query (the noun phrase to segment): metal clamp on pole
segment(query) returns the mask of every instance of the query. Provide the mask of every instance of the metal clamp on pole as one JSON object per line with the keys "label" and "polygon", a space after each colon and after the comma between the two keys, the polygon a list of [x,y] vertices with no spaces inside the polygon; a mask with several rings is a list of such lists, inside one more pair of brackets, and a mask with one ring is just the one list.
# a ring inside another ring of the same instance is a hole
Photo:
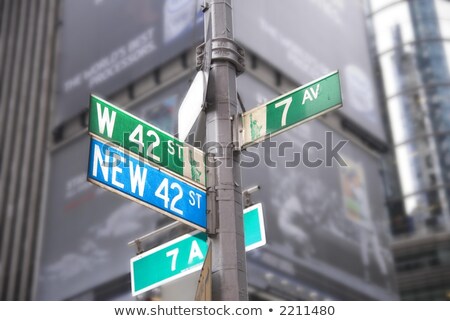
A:
{"label": "metal clamp on pole", "polygon": [[245,52],[243,48],[238,45],[235,41],[228,38],[216,38],[212,40],[212,55],[211,60],[223,60],[231,62],[235,66],[236,70],[237,77],[245,71]]}
{"label": "metal clamp on pole", "polygon": [[[212,40],[212,45],[211,60],[226,60],[232,63],[235,66],[237,77],[245,71],[245,50],[241,47],[234,41],[227,38],[217,38]],[[208,53],[207,42],[204,42],[196,48],[197,59],[196,60],[196,69],[199,70],[205,69],[205,62],[209,60],[204,58]]]}

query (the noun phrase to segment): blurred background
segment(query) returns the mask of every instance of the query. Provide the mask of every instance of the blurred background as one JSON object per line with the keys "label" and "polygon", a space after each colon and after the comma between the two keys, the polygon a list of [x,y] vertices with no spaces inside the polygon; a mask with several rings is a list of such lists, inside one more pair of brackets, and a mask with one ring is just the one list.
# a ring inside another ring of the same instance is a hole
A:
{"label": "blurred background", "polygon": [[[274,142],[294,141],[294,148],[273,157],[279,166],[272,170],[264,164],[242,170],[243,189],[260,184],[261,190],[252,195],[252,202],[262,202],[266,217],[267,245],[246,255],[250,300],[450,300],[450,0],[234,0],[234,36],[246,52],[246,72],[238,77],[238,91],[247,110],[335,70],[340,70],[344,107],[275,137]],[[87,113],[90,93],[95,93],[171,134],[177,133],[177,110],[195,74],[195,48],[203,42],[203,0],[0,0],[0,300],[131,300],[129,260],[137,251],[126,243],[171,222],[169,218],[86,182],[88,154]],[[314,140],[325,144],[325,133],[332,130],[334,145],[340,140],[349,140],[340,153],[349,166],[285,167],[306,142]],[[146,300],[193,300],[198,277],[196,273],[137,297]],[[176,230],[144,245],[149,249],[181,234]],[[250,149],[264,157],[261,146]]]}

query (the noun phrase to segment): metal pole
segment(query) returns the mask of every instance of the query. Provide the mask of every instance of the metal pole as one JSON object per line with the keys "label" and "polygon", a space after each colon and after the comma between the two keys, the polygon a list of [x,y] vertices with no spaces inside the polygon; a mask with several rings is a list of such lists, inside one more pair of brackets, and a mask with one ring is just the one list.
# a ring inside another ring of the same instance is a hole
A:
{"label": "metal pole", "polygon": [[231,0],[207,0],[207,6],[211,19],[212,54],[211,59],[211,67],[207,94],[206,121],[206,140],[205,151],[214,162],[215,166],[209,165],[210,174],[214,178],[208,180],[208,202],[213,210],[217,229],[213,228],[209,235],[212,247],[212,300],[248,300],[247,287],[245,247],[244,243],[242,197],[240,183],[239,153],[233,144],[233,120],[236,116],[237,110],[236,75],[243,71],[243,50],[234,42],[232,24],[232,11]]}

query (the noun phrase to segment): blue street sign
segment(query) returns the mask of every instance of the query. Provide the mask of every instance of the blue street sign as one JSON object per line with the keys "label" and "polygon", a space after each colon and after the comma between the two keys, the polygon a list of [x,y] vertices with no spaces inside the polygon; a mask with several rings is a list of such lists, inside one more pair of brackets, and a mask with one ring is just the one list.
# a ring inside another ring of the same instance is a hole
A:
{"label": "blue street sign", "polygon": [[88,174],[88,180],[93,183],[155,210],[172,218],[192,226],[202,231],[206,231],[206,193],[202,190],[150,165],[137,157],[112,145],[92,137],[91,141]]}

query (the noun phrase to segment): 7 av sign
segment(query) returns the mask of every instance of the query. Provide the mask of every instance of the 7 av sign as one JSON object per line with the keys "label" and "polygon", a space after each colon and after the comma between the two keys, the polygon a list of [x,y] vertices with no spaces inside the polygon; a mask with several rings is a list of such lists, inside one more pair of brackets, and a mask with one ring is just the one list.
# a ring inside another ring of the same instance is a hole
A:
{"label": "7 av sign", "polygon": [[292,127],[317,117],[324,113],[338,108],[342,106],[341,90],[338,70],[330,74],[298,88],[277,98],[270,102],[255,108],[243,114],[242,121],[241,146],[244,148],[261,141],[265,139],[271,135],[278,134]]}

